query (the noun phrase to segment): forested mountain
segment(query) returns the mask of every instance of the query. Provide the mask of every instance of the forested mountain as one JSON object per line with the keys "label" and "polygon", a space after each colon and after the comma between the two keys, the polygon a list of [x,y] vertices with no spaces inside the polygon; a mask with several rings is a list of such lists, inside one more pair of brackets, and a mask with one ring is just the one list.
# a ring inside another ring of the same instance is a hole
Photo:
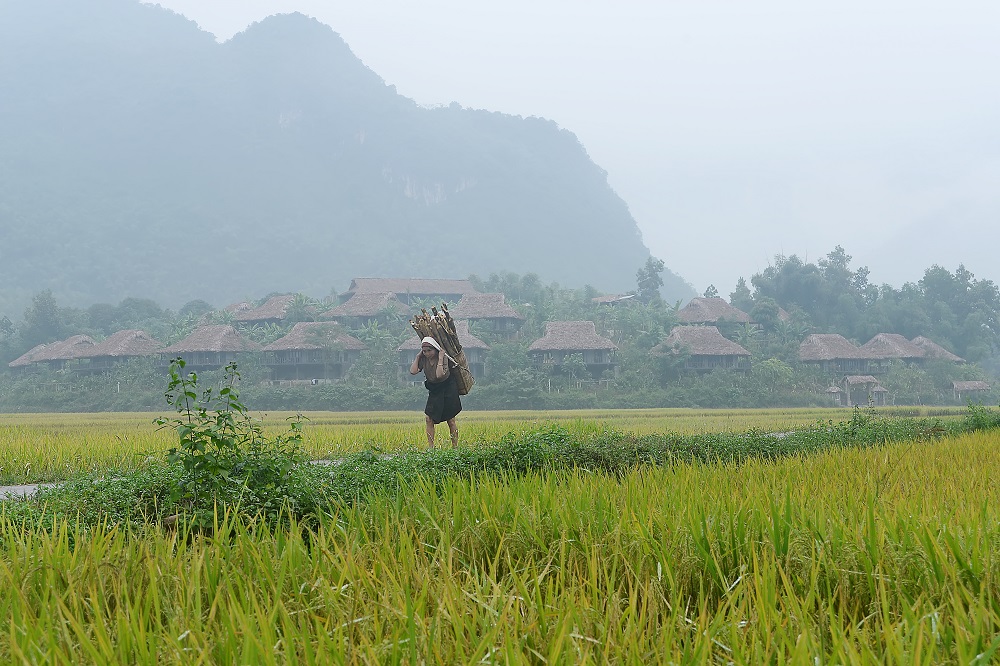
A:
{"label": "forested mountain", "polygon": [[[298,14],[270,17],[222,44],[183,17],[136,0],[1,0],[0,19],[0,313],[16,316],[37,292],[48,288],[66,305],[117,301],[128,296],[152,298],[172,308],[194,298],[219,304],[284,289],[323,296],[357,276],[456,277],[500,271],[537,272],[545,279],[609,292],[633,288],[635,272],[649,256],[633,217],[574,135],[551,121],[459,107],[425,108],[398,94],[354,55],[331,28]],[[668,272],[665,277],[668,300],[693,295],[684,281]]]}

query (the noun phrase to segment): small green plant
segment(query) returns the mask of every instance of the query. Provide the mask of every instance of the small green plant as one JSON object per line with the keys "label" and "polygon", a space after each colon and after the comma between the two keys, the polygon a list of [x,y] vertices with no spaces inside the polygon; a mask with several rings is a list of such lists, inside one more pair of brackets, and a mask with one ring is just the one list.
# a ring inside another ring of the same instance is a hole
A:
{"label": "small green plant", "polygon": [[289,432],[271,439],[265,437],[260,423],[252,419],[240,398],[237,386],[240,376],[235,363],[227,364],[218,391],[211,387],[199,389],[197,372],[184,373],[185,362],[181,357],[171,361],[169,383],[165,396],[168,403],[175,408],[178,416],[158,418],[153,422],[162,428],[172,427],[177,433],[180,443],[168,451],[167,462],[177,469],[177,480],[170,489],[169,503],[192,512],[196,523],[211,524],[217,505],[238,505],[244,498],[252,500],[247,504],[270,515],[278,516],[289,497],[287,491],[297,467],[307,459],[300,451],[302,433],[302,416],[291,419]]}
{"label": "small green plant", "polygon": [[967,412],[965,420],[967,428],[971,431],[989,430],[1000,425],[1000,414],[983,405],[969,401],[967,407]]}

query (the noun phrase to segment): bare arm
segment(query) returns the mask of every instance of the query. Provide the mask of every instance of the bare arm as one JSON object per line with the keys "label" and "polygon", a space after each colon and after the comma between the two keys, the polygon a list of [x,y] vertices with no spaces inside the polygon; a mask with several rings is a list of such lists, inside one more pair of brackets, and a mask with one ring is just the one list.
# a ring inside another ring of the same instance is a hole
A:
{"label": "bare arm", "polygon": [[419,351],[411,365],[409,371],[411,375],[415,375],[419,373],[421,369],[421,359],[422,355]]}

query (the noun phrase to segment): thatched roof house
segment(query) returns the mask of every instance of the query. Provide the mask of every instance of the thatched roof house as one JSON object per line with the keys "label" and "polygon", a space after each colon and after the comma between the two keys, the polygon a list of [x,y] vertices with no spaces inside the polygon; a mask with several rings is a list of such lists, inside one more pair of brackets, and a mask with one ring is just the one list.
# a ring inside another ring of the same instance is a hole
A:
{"label": "thatched roof house", "polygon": [[653,355],[678,355],[682,353],[688,353],[684,366],[685,370],[708,371],[716,369],[727,369],[750,370],[750,352],[738,344],[725,338],[715,326],[678,326],[673,328],[668,336],[649,352]]}
{"label": "thatched roof house", "polygon": [[83,357],[93,359],[105,357],[114,358],[121,358],[145,356],[157,353],[164,348],[163,344],[149,335],[144,331],[136,329],[128,329],[118,331],[88,350]]}
{"label": "thatched roof house", "polygon": [[886,402],[886,396],[889,392],[881,385],[876,377],[869,375],[850,375],[844,377],[841,382],[842,389],[847,401],[845,406],[866,405],[870,399],[875,406],[884,406]]}
{"label": "thatched roof house", "polygon": [[115,365],[127,359],[155,355],[165,346],[142,330],[134,329],[125,329],[117,332],[92,347],[84,349],[79,352],[79,358],[89,359],[89,363],[81,366],[76,369],[86,372],[95,373],[110,369]]}
{"label": "thatched roof house", "polygon": [[820,365],[824,371],[843,372],[867,370],[868,360],[858,347],[839,334],[810,334],[799,346],[798,355],[800,362]]}
{"label": "thatched roof house", "polygon": [[412,304],[415,300],[438,299],[448,302],[456,302],[467,294],[478,292],[469,280],[410,278],[354,278],[346,293],[339,295],[342,303],[358,294],[377,293],[395,293],[405,304]]}
{"label": "thatched roof house", "polygon": [[716,297],[696,297],[677,312],[678,322],[684,324],[716,324],[722,321],[740,323],[752,323],[750,315],[736,308],[723,299]]}
{"label": "thatched roof house", "polygon": [[370,321],[384,320],[394,316],[403,317],[408,317],[410,313],[410,307],[396,297],[396,293],[388,292],[376,292],[372,293],[356,293],[349,300],[322,314],[322,317],[346,323],[366,323]]}
{"label": "thatched roof house", "polygon": [[74,335],[65,340],[54,343],[48,346],[36,355],[34,361],[37,362],[64,361],[81,358],[85,357],[88,351],[93,348],[96,344],[94,340],[88,336],[84,335]]}
{"label": "thatched roof house", "polygon": [[923,336],[919,336],[910,341],[915,345],[921,348],[924,353],[924,358],[931,359],[940,359],[958,363],[964,362],[964,359],[954,354],[938,344]]}
{"label": "thatched roof house", "polygon": [[242,301],[225,306],[224,311],[236,314],[252,310],[255,308],[252,302]]}
{"label": "thatched roof house", "polygon": [[299,322],[294,325],[288,334],[263,347],[264,352],[315,350],[329,349],[333,347],[345,350],[360,351],[367,349],[366,345],[360,340],[350,335],[337,324],[333,322]]}
{"label": "thatched roof house", "polygon": [[[489,345],[470,332],[468,320],[455,320],[455,329],[469,365],[469,369],[475,377],[480,378],[485,375],[485,362],[486,354],[490,349]],[[404,378],[409,377],[408,369],[421,345],[419,337],[415,334],[408,338],[397,348],[401,373]]]}
{"label": "thatched roof house", "polygon": [[561,366],[566,355],[571,354],[582,354],[584,362],[593,376],[597,377],[606,369],[618,370],[613,353],[619,348],[612,341],[597,334],[594,321],[558,321],[546,323],[544,336],[529,345],[529,353],[537,364]]}
{"label": "thatched roof house", "polygon": [[809,362],[848,359],[854,360],[863,358],[859,348],[839,334],[810,334],[800,345],[798,354],[800,361]]}
{"label": "thatched roof house", "polygon": [[449,307],[449,311],[453,318],[472,321],[494,333],[507,334],[514,334],[520,327],[526,318],[505,302],[505,296],[501,293],[476,293],[464,295],[458,303]]}
{"label": "thatched roof house", "polygon": [[199,327],[184,339],[159,351],[162,360],[167,363],[172,357],[182,356],[190,367],[199,368],[218,368],[238,359],[241,353],[261,350],[260,345],[244,338],[230,325],[209,325]]}
{"label": "thatched roof house", "polygon": [[922,358],[925,354],[924,350],[911,342],[901,335],[889,333],[879,333],[859,348],[860,352],[868,359],[879,360],[905,360],[910,361]]}
{"label": "thatched roof house", "polygon": [[846,406],[847,399],[845,394],[839,386],[831,386],[826,389],[825,393],[830,399],[831,403],[835,406]]}
{"label": "thatched roof house", "polygon": [[502,318],[522,321],[526,318],[505,302],[505,296],[501,293],[474,293],[464,295],[458,303],[453,306],[449,306],[449,311],[453,317],[469,320],[488,319],[498,319]]}
{"label": "thatched roof house", "polygon": [[96,343],[93,339],[85,335],[74,335],[65,340],[37,345],[27,352],[8,364],[12,369],[25,368],[32,364],[45,363],[51,368],[60,369],[65,367],[67,361],[86,358],[88,350],[94,347]]}
{"label": "thatched roof house", "polygon": [[613,351],[619,349],[612,341],[597,334],[595,323],[591,321],[556,321],[545,323],[545,335],[531,344],[528,350],[532,352],[547,351],[558,351],[577,352],[589,350],[602,350]]}
{"label": "thatched roof house", "polygon": [[342,379],[367,347],[362,341],[350,335],[335,322],[301,322],[295,324],[287,335],[265,346],[262,350],[266,353],[265,362],[271,369],[273,381],[301,382],[306,381],[313,383]]}
{"label": "thatched roof house", "polygon": [[957,391],[987,391],[991,390],[990,384],[984,381],[979,381],[972,380],[968,381],[952,381],[953,388]]}
{"label": "thatched roof house", "polygon": [[654,354],[677,354],[684,350],[693,355],[740,356],[750,356],[750,352],[738,344],[724,337],[715,326],[678,326],[673,328],[668,336],[650,351]]}
{"label": "thatched roof house", "polygon": [[55,343],[43,343],[35,346],[25,353],[12,361],[8,364],[10,368],[25,368],[32,364],[36,361],[38,356],[42,354],[44,350]]}
{"label": "thatched roof house", "polygon": [[289,307],[295,299],[295,294],[272,296],[264,303],[256,308],[242,309],[235,312],[234,321],[246,323],[278,323],[285,318]]}
{"label": "thatched roof house", "polygon": [[956,400],[966,400],[980,393],[989,392],[991,388],[990,384],[984,381],[953,381],[952,384],[954,396]]}

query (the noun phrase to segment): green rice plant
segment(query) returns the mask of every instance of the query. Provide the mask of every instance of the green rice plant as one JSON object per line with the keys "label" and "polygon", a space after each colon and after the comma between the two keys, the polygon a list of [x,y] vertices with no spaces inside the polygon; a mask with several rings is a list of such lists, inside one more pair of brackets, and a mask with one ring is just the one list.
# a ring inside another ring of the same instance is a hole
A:
{"label": "green rice plant", "polygon": [[997,654],[1000,623],[1000,523],[993,480],[1000,471],[999,432],[955,419],[899,419],[861,409],[840,422],[817,420],[786,429],[689,433],[619,428],[605,419],[514,422],[493,429],[472,447],[426,454],[402,440],[392,456],[341,449],[340,463],[298,479],[294,497],[326,503],[303,525],[301,508],[285,501],[255,515],[224,507],[211,515],[211,536],[183,517],[171,531],[141,518],[161,511],[171,467],[139,464],[140,473],[84,477],[32,501],[0,504],[0,611],[12,620],[0,638],[0,660],[27,663],[361,663],[474,662],[547,663],[634,662],[987,663]]}
{"label": "green rice plant", "polygon": [[[988,663],[996,654],[1000,623],[1000,530],[993,481],[1000,467],[996,433],[979,433],[929,442],[836,450],[777,460],[750,459],[737,464],[699,463],[637,468],[617,477],[579,470],[504,473],[435,483],[423,477],[401,483],[397,494],[376,495],[364,504],[344,504],[309,531],[290,520],[288,530],[231,514],[217,517],[226,540],[199,535],[182,523],[176,531],[103,525],[82,533],[64,519],[51,532],[25,528],[0,516],[0,608],[12,625],[0,638],[0,658],[6,661],[70,663],[308,663],[460,662],[561,663],[635,662]],[[888,466],[897,469],[898,482],[876,495],[875,488]]]}
{"label": "green rice plant", "polygon": [[[173,432],[156,429],[152,422],[163,414],[149,413],[110,413],[68,414],[0,414],[0,484],[59,481],[81,472],[100,474],[107,470],[134,470],[163,455],[176,442]],[[596,439],[603,432],[625,433],[637,437],[669,434],[688,435],[712,433],[785,432],[812,426],[818,422],[839,423],[851,417],[850,410],[828,409],[740,410],[658,410],[596,410],[556,412],[463,412],[460,418],[461,439],[470,446],[494,443],[511,433],[528,431],[549,424],[561,425],[578,438]],[[423,449],[426,441],[421,415],[407,412],[346,413],[314,412],[303,414],[302,451],[313,458],[336,458],[348,453],[370,450],[388,452]],[[879,408],[879,415],[936,418],[947,424],[962,421],[966,411],[958,408],[950,409]],[[251,413],[267,437],[277,437],[287,430],[288,419],[297,417],[291,412]]]}

